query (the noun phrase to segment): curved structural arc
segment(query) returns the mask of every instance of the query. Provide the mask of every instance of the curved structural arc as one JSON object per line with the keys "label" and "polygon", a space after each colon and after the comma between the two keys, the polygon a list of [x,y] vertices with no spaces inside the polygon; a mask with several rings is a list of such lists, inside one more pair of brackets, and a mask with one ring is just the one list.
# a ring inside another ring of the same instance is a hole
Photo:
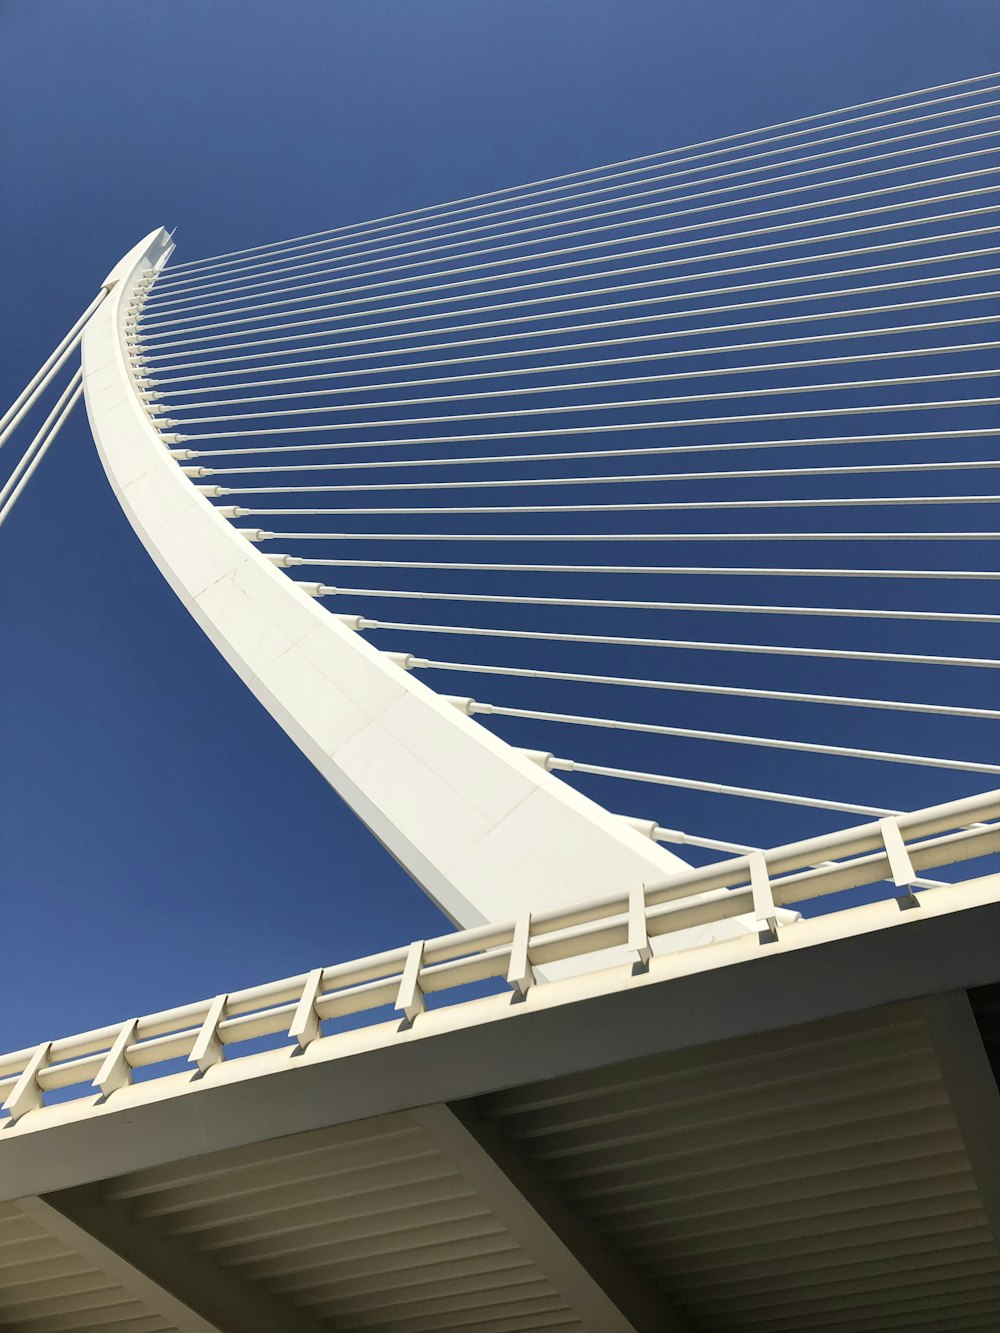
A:
{"label": "curved structural arc", "polygon": [[242,680],[362,821],[452,920],[464,927],[528,912],[536,912],[686,870],[684,862],[475,723],[316,603],[239,534],[186,477],[147,416],[132,377],[124,336],[126,312],[145,275],[164,266],[174,246],[163,229],[150,234],[123,258],[104,282],[111,294],[91,319],[83,341],[84,384],[89,420],[106,473],[132,526],[175,593]]}

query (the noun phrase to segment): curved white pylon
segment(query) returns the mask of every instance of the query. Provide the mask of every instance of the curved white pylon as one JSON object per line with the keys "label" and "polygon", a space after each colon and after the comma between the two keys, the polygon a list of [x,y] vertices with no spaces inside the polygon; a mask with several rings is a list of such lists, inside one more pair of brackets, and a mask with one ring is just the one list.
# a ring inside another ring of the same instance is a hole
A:
{"label": "curved white pylon", "polygon": [[224,657],[281,726],[362,820],[452,919],[464,926],[551,907],[682,870],[686,864],[483,729],[323,609],[234,530],[182,472],[143,410],[123,341],[127,306],[143,275],[165,264],[173,245],[161,229],[141,241],[109,274],[110,295],[91,320],[83,341],[84,384],[89,418],[105,470],[130,522],[172,588]]}

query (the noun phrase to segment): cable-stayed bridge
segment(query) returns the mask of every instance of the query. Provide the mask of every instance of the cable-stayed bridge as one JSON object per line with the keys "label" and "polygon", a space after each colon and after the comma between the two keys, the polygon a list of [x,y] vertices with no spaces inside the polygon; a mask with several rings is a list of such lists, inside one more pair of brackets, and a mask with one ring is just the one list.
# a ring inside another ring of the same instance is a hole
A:
{"label": "cable-stayed bridge", "polygon": [[173,237],[153,231],[124,258],[0,423],[0,440],[28,438],[0,493],[3,523],[82,395],[110,485],[163,576],[248,689],[459,929],[363,960],[303,959],[310,972],[1,1055],[0,1320],[13,1329],[751,1330],[994,1330],[1000,1315],[1000,1051],[998,645],[997,191],[1000,77],[990,75],[288,241],[175,264]]}

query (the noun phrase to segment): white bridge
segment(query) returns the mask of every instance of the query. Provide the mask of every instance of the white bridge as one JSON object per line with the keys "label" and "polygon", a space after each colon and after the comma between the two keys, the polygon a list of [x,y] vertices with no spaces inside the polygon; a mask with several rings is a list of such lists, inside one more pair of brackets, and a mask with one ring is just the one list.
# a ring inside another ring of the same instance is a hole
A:
{"label": "white bridge", "polygon": [[[0,492],[2,525],[82,395],[109,482],[142,543],[195,621],[298,748],[457,927],[452,933],[356,961],[303,956],[303,974],[0,1054],[0,1325],[27,1333],[90,1329],[241,1333],[308,1330],[860,1333],[1000,1328],[1000,874],[997,540],[997,404],[1000,76],[987,76],[269,246],[174,264],[172,237],[157,229],[127,254],[0,423],[0,444],[50,404]],[[818,899],[858,888],[877,900],[831,912]]]}

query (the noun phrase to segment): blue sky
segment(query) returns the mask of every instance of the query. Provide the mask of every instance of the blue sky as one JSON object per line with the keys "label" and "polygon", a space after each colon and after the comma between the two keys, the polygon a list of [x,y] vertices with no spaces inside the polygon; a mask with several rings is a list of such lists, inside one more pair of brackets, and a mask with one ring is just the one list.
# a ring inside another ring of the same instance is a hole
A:
{"label": "blue sky", "polygon": [[[7,0],[0,8],[0,174],[7,206],[0,213],[4,278],[0,403],[8,403],[122,253],[155,225],[177,226],[182,260],[394,212],[984,72],[999,64],[1000,43],[993,0],[684,0],[365,0],[143,4]],[[139,547],[104,480],[82,413],[65,432],[0,539],[0,883],[6,1004],[0,1012],[0,1044],[8,1048],[440,932],[446,924],[326,787],[194,628]]]}

